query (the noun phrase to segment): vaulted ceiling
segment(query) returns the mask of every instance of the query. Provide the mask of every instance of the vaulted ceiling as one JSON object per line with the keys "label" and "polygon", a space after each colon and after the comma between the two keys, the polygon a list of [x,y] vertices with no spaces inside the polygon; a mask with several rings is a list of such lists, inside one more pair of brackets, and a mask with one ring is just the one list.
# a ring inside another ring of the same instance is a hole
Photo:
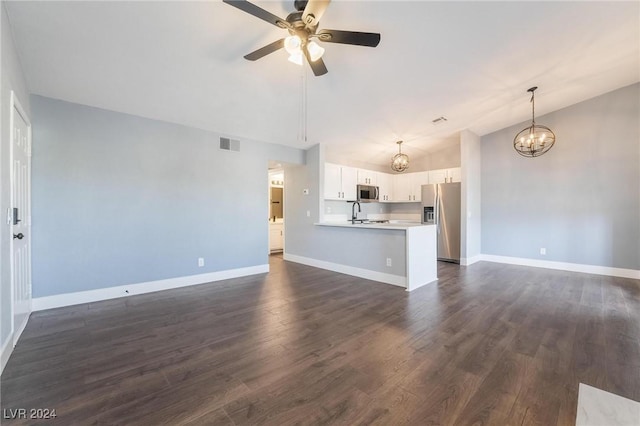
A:
{"label": "vaulted ceiling", "polygon": [[[326,43],[324,59],[330,73],[314,78],[306,64],[303,68],[289,62],[283,50],[252,63],[242,58],[245,54],[287,35],[280,29],[221,2],[4,2],[29,89],[35,94],[220,132],[232,137],[247,138],[305,148],[321,141],[332,154],[374,164],[386,164],[396,150],[395,140],[405,139],[404,152],[419,157],[450,142],[454,134],[466,128],[483,135],[530,118],[530,106],[526,89],[537,84],[536,111],[540,115],[640,81],[640,2],[505,2],[332,1],[320,24],[320,28],[378,32],[383,36],[377,49]],[[293,0],[281,1],[255,1],[257,5],[283,18],[294,10]],[[443,115],[448,122],[435,126],[431,121]]]}

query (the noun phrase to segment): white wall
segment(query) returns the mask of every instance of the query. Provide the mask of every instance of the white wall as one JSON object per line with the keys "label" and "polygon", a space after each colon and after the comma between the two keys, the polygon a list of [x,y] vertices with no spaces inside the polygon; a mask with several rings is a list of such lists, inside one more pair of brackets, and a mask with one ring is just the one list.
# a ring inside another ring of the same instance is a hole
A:
{"label": "white wall", "polygon": [[481,146],[480,137],[468,130],[463,130],[460,136],[461,176],[462,181],[461,188],[461,264],[467,264],[476,260],[481,253]]}
{"label": "white wall", "polygon": [[1,13],[1,78],[0,101],[1,128],[0,141],[0,231],[0,347],[5,348],[12,336],[11,323],[11,285],[10,270],[11,260],[9,256],[9,249],[11,242],[10,226],[5,221],[7,210],[10,206],[10,193],[9,158],[11,138],[10,119],[10,105],[11,91],[15,92],[19,101],[29,117],[31,116],[28,90],[14,44],[4,2],[0,4]]}

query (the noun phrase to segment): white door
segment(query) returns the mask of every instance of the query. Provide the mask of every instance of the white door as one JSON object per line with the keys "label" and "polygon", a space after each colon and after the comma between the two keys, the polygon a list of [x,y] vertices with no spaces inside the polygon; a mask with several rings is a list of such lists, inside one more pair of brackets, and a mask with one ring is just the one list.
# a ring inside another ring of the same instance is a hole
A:
{"label": "white door", "polygon": [[11,156],[11,206],[10,217],[11,231],[13,236],[11,248],[12,266],[11,271],[14,344],[16,343],[26,324],[31,311],[31,252],[30,248],[31,210],[31,199],[30,195],[31,181],[31,129],[28,119],[12,92],[11,128],[12,135]]}

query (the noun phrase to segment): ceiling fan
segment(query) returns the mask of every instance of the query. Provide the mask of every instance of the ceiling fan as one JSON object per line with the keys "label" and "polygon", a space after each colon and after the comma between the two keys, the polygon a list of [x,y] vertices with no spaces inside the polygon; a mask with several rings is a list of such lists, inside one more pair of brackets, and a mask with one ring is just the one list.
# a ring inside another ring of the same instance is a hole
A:
{"label": "ceiling fan", "polygon": [[331,0],[295,0],[294,5],[297,11],[288,15],[286,19],[282,19],[259,7],[245,0],[223,0],[223,2],[288,31],[290,36],[280,39],[244,56],[246,60],[254,61],[283,48],[289,53],[289,61],[302,65],[304,55],[315,76],[325,75],[328,71],[322,59],[324,49],[313,40],[324,42],[376,47],[380,41],[380,33],[375,33],[333,30],[317,30],[319,22]]}

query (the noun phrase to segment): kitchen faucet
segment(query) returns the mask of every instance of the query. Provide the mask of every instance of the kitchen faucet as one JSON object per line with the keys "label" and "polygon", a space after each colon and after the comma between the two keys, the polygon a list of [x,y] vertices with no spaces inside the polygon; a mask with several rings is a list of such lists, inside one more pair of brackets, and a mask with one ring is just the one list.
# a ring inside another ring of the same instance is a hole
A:
{"label": "kitchen faucet", "polygon": [[357,214],[355,211],[355,207],[357,204],[358,208],[358,212],[361,212],[361,207],[359,202],[355,201],[352,206],[352,220],[351,218],[352,224],[355,224],[355,222],[357,219]]}

